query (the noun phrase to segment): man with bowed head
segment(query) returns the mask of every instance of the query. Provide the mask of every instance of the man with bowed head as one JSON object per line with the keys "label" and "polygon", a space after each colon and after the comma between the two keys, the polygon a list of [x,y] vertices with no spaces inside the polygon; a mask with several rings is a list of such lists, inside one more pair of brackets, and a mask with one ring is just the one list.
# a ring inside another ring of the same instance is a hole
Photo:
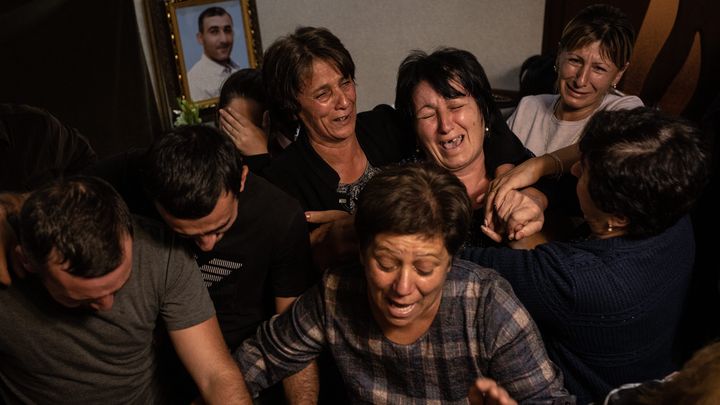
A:
{"label": "man with bowed head", "polygon": [[239,403],[247,395],[240,373],[228,354],[211,302],[192,259],[175,244],[173,236],[158,223],[145,219],[132,217],[122,199],[110,185],[94,177],[78,177],[52,182],[29,195],[18,216],[10,215],[20,243],[13,250],[18,267],[12,275],[24,270],[28,274],[23,278],[15,277],[11,285],[0,291],[0,403],[162,403],[168,399],[159,382],[158,360],[153,339],[158,320],[162,321],[179,356],[197,384],[204,400],[209,403]]}

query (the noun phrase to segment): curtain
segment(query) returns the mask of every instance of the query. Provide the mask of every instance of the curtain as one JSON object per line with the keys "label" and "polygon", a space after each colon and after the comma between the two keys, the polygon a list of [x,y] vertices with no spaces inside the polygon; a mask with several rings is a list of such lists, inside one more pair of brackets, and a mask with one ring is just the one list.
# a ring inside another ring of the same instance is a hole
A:
{"label": "curtain", "polygon": [[123,151],[130,147],[147,146],[160,130],[160,121],[141,44],[133,0],[5,0],[0,8],[0,101],[33,105],[47,109],[62,121],[76,128],[87,137],[100,157]]}

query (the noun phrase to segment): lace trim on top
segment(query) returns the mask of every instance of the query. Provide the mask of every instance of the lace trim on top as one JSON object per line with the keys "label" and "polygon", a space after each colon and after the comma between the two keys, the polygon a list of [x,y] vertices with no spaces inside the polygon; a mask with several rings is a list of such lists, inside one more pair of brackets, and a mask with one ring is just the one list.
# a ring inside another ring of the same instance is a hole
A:
{"label": "lace trim on top", "polygon": [[354,212],[360,191],[364,188],[368,181],[381,171],[380,169],[373,166],[368,162],[366,166],[365,170],[358,180],[352,183],[346,184],[340,183],[337,188],[338,202],[343,209],[348,212]]}

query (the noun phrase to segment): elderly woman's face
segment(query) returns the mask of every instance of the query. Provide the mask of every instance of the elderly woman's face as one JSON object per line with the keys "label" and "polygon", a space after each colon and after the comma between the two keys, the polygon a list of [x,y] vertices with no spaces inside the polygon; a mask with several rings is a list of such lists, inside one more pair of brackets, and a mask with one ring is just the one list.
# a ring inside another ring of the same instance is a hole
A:
{"label": "elderly woman's face", "polygon": [[619,69],[611,60],[604,57],[600,42],[596,41],[584,47],[570,51],[564,51],[558,57],[558,86],[563,108],[566,112],[574,113],[577,119],[582,119],[592,114],[600,105],[604,97],[613,85],[620,81],[625,69]]}
{"label": "elderly woman's face", "polygon": [[482,154],[485,131],[485,125],[484,118],[474,98],[459,84],[453,82],[453,87],[468,95],[453,99],[446,99],[429,85],[426,81],[421,81],[415,89],[413,95],[413,103],[415,111],[415,128],[418,139],[429,156],[439,165],[453,172],[457,172],[482,162],[478,159]]}
{"label": "elderly woman's face", "polygon": [[373,242],[364,253],[364,264],[368,287],[368,295],[371,309],[374,317],[387,337],[397,342],[402,342],[409,338],[412,340],[426,331],[434,319],[439,307],[443,285],[451,265],[451,258],[441,236],[382,234],[376,236]]}
{"label": "elderly woman's face", "polygon": [[299,116],[307,130],[310,139],[318,143],[331,144],[355,136],[356,110],[356,94],[354,81],[349,77],[343,77],[339,70],[332,64],[320,59],[314,59],[312,69],[312,74],[304,80],[298,99],[301,109]]}

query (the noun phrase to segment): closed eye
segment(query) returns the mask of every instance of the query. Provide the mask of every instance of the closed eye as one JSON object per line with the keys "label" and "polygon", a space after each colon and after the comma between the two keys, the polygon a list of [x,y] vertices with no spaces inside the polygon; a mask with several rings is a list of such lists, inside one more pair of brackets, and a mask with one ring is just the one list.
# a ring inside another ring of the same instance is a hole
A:
{"label": "closed eye", "polygon": [[380,257],[375,259],[379,268],[383,271],[387,272],[391,271],[397,267],[397,263],[396,261],[389,258],[384,257]]}
{"label": "closed eye", "polygon": [[421,261],[416,261],[413,265],[419,274],[424,276],[428,276],[432,274],[438,265],[436,262],[427,260],[419,260]]}
{"label": "closed eye", "polygon": [[315,95],[315,99],[319,101],[327,101],[330,97],[330,91],[324,91]]}
{"label": "closed eye", "polygon": [[582,61],[578,58],[568,58],[568,62],[573,65],[578,65],[582,63]]}

